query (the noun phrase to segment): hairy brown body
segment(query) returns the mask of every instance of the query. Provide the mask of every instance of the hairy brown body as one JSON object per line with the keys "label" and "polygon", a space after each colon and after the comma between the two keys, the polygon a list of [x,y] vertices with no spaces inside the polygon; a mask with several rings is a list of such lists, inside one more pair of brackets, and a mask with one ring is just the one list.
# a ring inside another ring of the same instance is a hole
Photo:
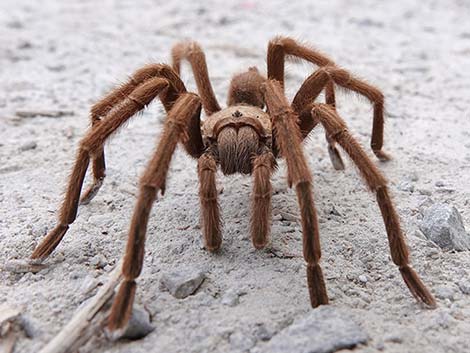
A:
{"label": "hairy brown body", "polygon": [[[167,113],[165,124],[156,150],[141,178],[139,195],[133,213],[122,271],[124,279],[112,307],[108,325],[111,330],[123,329],[129,320],[136,288],[136,280],[142,271],[146,231],[150,212],[159,192],[163,193],[171,159],[178,143],[182,144],[188,154],[197,160],[202,230],[205,247],[210,251],[217,251],[222,243],[221,217],[216,186],[216,174],[219,167],[224,174],[243,173],[253,176],[250,227],[253,244],[256,248],[263,248],[269,241],[271,218],[271,176],[276,167],[276,158],[283,156],[286,162],[289,186],[295,187],[300,210],[303,238],[303,253],[306,264],[306,274],[312,308],[329,302],[321,265],[320,237],[316,210],[312,193],[312,177],[304,153],[302,142],[318,124],[324,126],[330,157],[335,169],[343,169],[344,165],[336,144],[340,145],[355,164],[370,190],[374,193],[384,220],[393,262],[397,265],[406,284],[415,297],[431,307],[435,306],[434,298],[409,264],[409,254],[399,220],[388,191],[386,179],[350,133],[335,108],[335,87],[339,86],[365,96],[374,107],[371,148],[380,161],[389,158],[382,150],[383,138],[383,113],[384,97],[379,90],[338,67],[326,56],[289,38],[277,37],[269,43],[267,61],[268,70],[266,78],[255,67],[235,76],[230,83],[227,108],[221,109],[211,86],[204,54],[197,42],[179,43],[172,50],[173,66],[154,64],[139,69],[128,82],[112,91],[91,108],[92,127],[81,142],[57,224],[34,251],[31,257],[37,261],[47,258],[58,245],[75,219],[79,203],[86,204],[96,195],[105,177],[104,143],[110,136],[154,99],[159,97]],[[284,60],[291,56],[302,58],[320,67],[303,82],[291,103],[284,94]],[[179,75],[182,60],[190,61],[199,93],[188,93]],[[94,179],[92,184],[82,195],[81,188],[90,163]],[[314,101],[325,90],[325,105]],[[201,123],[200,116],[202,108],[207,118]]]}

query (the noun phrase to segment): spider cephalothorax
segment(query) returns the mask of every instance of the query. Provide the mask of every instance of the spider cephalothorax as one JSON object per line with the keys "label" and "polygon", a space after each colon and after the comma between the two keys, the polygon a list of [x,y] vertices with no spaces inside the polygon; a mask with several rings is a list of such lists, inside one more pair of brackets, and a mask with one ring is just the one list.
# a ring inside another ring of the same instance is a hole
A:
{"label": "spider cephalothorax", "polygon": [[220,165],[222,172],[227,175],[235,173],[252,174],[252,157],[258,155],[263,148],[271,148],[272,144],[272,132],[270,116],[259,107],[244,105],[235,105],[222,110],[209,116],[204,122],[202,128],[203,139],[205,143],[205,148],[212,151]]}
{"label": "spider cephalothorax", "polygon": [[[289,185],[295,188],[299,204],[303,236],[303,252],[307,265],[307,279],[312,307],[329,303],[320,263],[321,252],[317,218],[312,195],[312,178],[303,152],[302,141],[318,123],[325,128],[331,160],[335,169],[343,169],[344,165],[335,144],[339,144],[357,166],[369,189],[374,192],[384,220],[393,261],[398,267],[406,284],[414,296],[431,307],[435,306],[435,300],[409,264],[408,251],[397,215],[387,190],[387,181],[350,133],[335,109],[335,85],[365,96],[374,106],[374,117],[371,146],[378,159],[387,160],[387,155],[381,150],[383,137],[383,94],[374,87],[356,78],[323,55],[288,38],[278,37],[269,43],[267,61],[267,77],[262,76],[256,68],[250,68],[247,72],[234,76],[230,85],[227,108],[221,109],[215,97],[210,83],[204,54],[197,43],[180,43],[172,50],[173,66],[158,64],[148,65],[135,72],[127,83],[115,89],[91,108],[92,127],[82,140],[56,226],[33,252],[32,258],[41,260],[49,256],[60,242],[70,225],[75,220],[79,203],[86,204],[96,195],[105,177],[104,142],[121,126],[156,97],[160,98],[168,115],[156,150],[141,179],[139,195],[131,222],[127,247],[122,268],[124,280],[114,301],[109,320],[109,329],[114,330],[123,328],[130,317],[136,285],[135,280],[140,274],[143,264],[145,235],[150,211],[159,191],[163,193],[169,165],[177,144],[181,143],[188,154],[198,160],[199,192],[201,202],[202,230],[205,247],[212,252],[220,248],[222,240],[220,215],[216,185],[216,173],[219,165],[224,174],[242,173],[253,175],[251,230],[252,241],[256,248],[263,248],[268,242],[271,220],[271,176],[276,166],[276,158],[283,157],[286,161]],[[284,94],[284,62],[286,56],[295,56],[321,66],[305,80],[290,104]],[[179,76],[182,59],[188,60],[194,73],[199,95],[187,91]],[[92,164],[94,181],[80,199],[81,189],[90,160]],[[326,104],[316,103],[315,100],[324,89]],[[203,107],[207,118],[201,124],[200,115]]]}

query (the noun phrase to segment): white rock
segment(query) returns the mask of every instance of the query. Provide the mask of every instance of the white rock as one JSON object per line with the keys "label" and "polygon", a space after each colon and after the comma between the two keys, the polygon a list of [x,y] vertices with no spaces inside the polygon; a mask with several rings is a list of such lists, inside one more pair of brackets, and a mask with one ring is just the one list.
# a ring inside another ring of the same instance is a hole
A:
{"label": "white rock", "polygon": [[358,280],[363,283],[367,283],[368,281],[367,276],[365,275],[360,275],[359,277],[358,275]]}

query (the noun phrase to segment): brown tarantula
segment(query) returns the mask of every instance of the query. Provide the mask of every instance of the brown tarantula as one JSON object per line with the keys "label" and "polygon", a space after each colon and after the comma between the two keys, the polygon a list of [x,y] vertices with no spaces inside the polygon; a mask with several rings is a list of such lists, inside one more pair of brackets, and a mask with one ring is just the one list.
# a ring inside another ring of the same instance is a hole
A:
{"label": "brown tarantula", "polygon": [[[202,230],[205,246],[210,251],[216,251],[222,243],[220,213],[217,199],[216,180],[217,166],[226,174],[240,173],[253,175],[253,190],[251,220],[251,235],[254,246],[259,249],[267,244],[270,231],[272,190],[270,178],[276,165],[276,158],[282,157],[286,160],[289,186],[295,187],[300,209],[303,237],[303,253],[307,266],[307,279],[312,308],[329,302],[320,263],[321,252],[316,211],[312,195],[312,177],[304,156],[302,142],[319,122],[326,132],[331,160],[336,169],[343,169],[344,165],[335,144],[339,144],[357,166],[369,189],[374,192],[384,220],[393,262],[397,265],[406,284],[415,297],[431,307],[435,306],[434,298],[410,266],[408,252],[398,218],[387,189],[387,181],[350,133],[335,109],[335,85],[351,90],[366,97],[374,106],[374,115],[371,147],[380,160],[388,160],[387,155],[382,152],[384,95],[376,88],[356,78],[323,55],[288,38],[278,37],[269,42],[267,58],[267,79],[255,67],[233,77],[228,94],[228,108],[221,109],[210,84],[204,53],[196,42],[180,43],[172,50],[173,66],[158,64],[147,65],[134,73],[127,83],[113,90],[91,108],[92,126],[81,142],[59,216],[58,224],[34,250],[32,259],[45,260],[58,245],[76,216],[79,203],[86,204],[95,196],[105,177],[105,163],[103,147],[106,140],[133,116],[158,96],[167,112],[167,117],[157,148],[140,181],[140,191],[133,215],[122,270],[124,278],[113,304],[108,322],[109,330],[116,330],[125,327],[131,314],[136,286],[135,280],[142,270],[146,229],[150,211],[159,190],[163,195],[169,164],[179,141],[188,154],[198,160],[199,190],[202,220]],[[302,58],[321,67],[304,81],[290,105],[283,91],[285,58],[290,56]],[[199,95],[188,92],[179,76],[180,66],[184,58],[191,64]],[[80,199],[81,188],[91,159],[94,181]],[[325,89],[326,104],[314,103],[315,99]],[[203,121],[199,120],[202,107],[208,117]]]}

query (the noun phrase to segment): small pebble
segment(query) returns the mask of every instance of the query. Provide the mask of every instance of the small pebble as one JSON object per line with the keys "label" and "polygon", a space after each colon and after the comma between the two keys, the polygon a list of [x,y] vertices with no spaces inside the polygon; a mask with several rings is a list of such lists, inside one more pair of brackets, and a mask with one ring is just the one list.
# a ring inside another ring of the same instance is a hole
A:
{"label": "small pebble", "polygon": [[135,340],[142,338],[146,336],[156,328],[150,324],[150,316],[148,312],[144,310],[137,307],[134,307],[132,312],[131,317],[124,333],[120,338]]}
{"label": "small pebble", "polygon": [[268,341],[273,337],[274,333],[274,332],[269,331],[263,323],[259,323],[261,324],[257,324],[256,329],[255,327],[254,333],[257,339],[263,341]]}
{"label": "small pebble", "polygon": [[187,297],[192,294],[197,290],[204,280],[206,276],[203,272],[190,271],[186,272],[176,272],[166,273],[162,275],[161,282],[164,287],[168,289],[171,294],[178,299],[182,299]]}
{"label": "small pebble", "polygon": [[26,151],[36,149],[37,145],[37,143],[33,141],[23,144],[20,148],[20,151]]}
{"label": "small pebble", "polygon": [[419,188],[421,189],[417,189],[417,192],[422,195],[430,196],[432,195],[432,191],[428,190],[430,189]]}
{"label": "small pebble", "polygon": [[332,215],[338,216],[342,216],[342,215],[337,209],[334,205],[332,205],[330,211],[328,212]]}
{"label": "small pebble", "polygon": [[231,307],[235,306],[239,304],[239,295],[236,290],[230,289],[223,295],[221,302],[223,304]]}
{"label": "small pebble", "polygon": [[403,336],[399,333],[390,333],[384,336],[384,340],[385,342],[402,343],[403,341]]}
{"label": "small pebble", "polygon": [[296,216],[296,215],[280,211],[281,220],[293,222],[299,222],[299,217]]}
{"label": "small pebble", "polygon": [[439,256],[441,252],[439,249],[435,248],[430,248],[430,249],[426,251],[426,256],[433,259],[437,259]]}
{"label": "small pebble", "polygon": [[414,184],[413,186],[412,182],[407,180],[408,181],[403,181],[397,186],[400,191],[408,192],[413,193],[415,189]]}
{"label": "small pebble", "polygon": [[460,290],[463,294],[470,295],[470,280],[463,280],[458,283],[458,286]]}
{"label": "small pebble", "polygon": [[364,284],[368,282],[367,276],[365,275],[361,275],[359,276],[358,277],[358,278],[361,283],[365,283]]}
{"label": "small pebble", "polygon": [[106,259],[103,255],[99,254],[96,254],[90,261],[90,265],[98,269],[102,269],[103,268],[108,264]]}

